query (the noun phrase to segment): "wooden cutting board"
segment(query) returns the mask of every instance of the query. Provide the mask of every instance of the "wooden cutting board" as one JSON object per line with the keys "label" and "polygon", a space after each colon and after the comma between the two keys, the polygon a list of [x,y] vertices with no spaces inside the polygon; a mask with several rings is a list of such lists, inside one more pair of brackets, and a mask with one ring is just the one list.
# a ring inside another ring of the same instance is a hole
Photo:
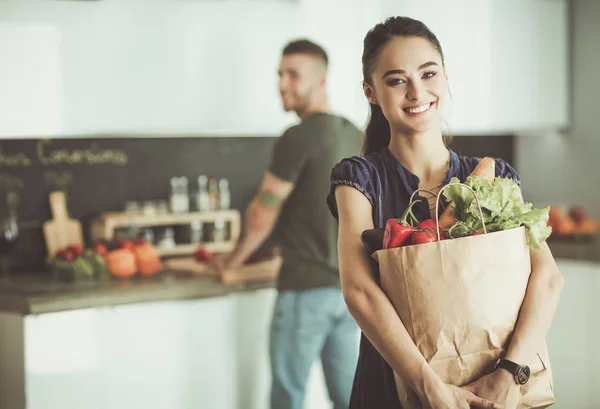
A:
{"label": "wooden cutting board", "polygon": [[177,258],[170,259],[165,261],[165,265],[167,269],[188,271],[198,275],[212,276],[219,279],[223,284],[232,284],[247,283],[257,281],[273,280],[277,278],[282,262],[282,257],[278,255],[270,259],[255,263],[245,265],[235,269],[228,270],[221,274],[207,264],[196,262],[193,257]]}
{"label": "wooden cutting board", "polygon": [[83,245],[83,237],[81,225],[79,221],[69,218],[66,203],[65,193],[61,191],[50,192],[49,199],[53,219],[44,222],[43,227],[47,251],[49,255],[53,255],[60,250],[70,245]]}

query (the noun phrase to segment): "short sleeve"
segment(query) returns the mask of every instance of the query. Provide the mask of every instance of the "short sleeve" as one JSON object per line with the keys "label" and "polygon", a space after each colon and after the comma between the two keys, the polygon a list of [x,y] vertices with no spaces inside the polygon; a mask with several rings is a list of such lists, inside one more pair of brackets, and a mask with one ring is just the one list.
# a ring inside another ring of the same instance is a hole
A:
{"label": "short sleeve", "polygon": [[521,187],[521,181],[520,177],[512,165],[502,159],[496,159],[496,176],[498,177],[509,178],[513,180]]}
{"label": "short sleeve", "polygon": [[297,128],[290,128],[278,139],[273,150],[269,170],[272,174],[281,179],[294,183],[297,179],[303,169],[309,155],[310,144],[303,140],[301,133],[297,132]]}
{"label": "short sleeve", "polygon": [[373,183],[372,170],[367,162],[362,157],[355,157],[343,160],[332,169],[330,181],[331,183],[329,193],[326,200],[331,213],[338,220],[338,213],[337,204],[335,196],[335,190],[337,186],[342,185],[353,187],[359,191],[368,199],[373,207],[376,195]]}

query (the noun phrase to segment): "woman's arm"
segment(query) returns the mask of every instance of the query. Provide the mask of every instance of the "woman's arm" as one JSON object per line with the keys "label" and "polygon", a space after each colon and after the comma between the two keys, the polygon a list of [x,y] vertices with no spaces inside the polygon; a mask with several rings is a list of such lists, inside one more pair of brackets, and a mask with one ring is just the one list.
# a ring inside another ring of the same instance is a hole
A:
{"label": "woman's arm", "polygon": [[544,241],[539,249],[531,250],[531,262],[532,270],[524,299],[510,344],[507,350],[506,358],[517,363],[530,365],[541,348],[551,324],[557,307],[564,281],[558,270],[548,245]]}
{"label": "woman's arm", "polygon": [[420,398],[426,408],[461,408],[465,407],[488,408],[496,407],[491,402],[480,399],[471,393],[463,394],[464,390],[444,384],[428,364],[412,340],[393,306],[376,281],[372,263],[361,242],[360,238],[362,231],[373,228],[371,203],[357,190],[347,186],[338,186],[335,191],[339,217],[339,240],[338,245],[340,274],[343,293],[350,312],[365,335],[393,369]]}
{"label": "woman's arm", "polygon": [[[532,269],[526,292],[516,325],[505,358],[521,365],[531,365],[542,346],[553,319],[563,285],[563,279],[558,270],[547,244],[543,242],[539,249],[531,250],[531,263]],[[491,399],[504,405],[508,409],[516,408],[520,399],[519,387],[510,373],[503,369],[496,369],[495,371],[483,377],[465,388],[479,396]]]}

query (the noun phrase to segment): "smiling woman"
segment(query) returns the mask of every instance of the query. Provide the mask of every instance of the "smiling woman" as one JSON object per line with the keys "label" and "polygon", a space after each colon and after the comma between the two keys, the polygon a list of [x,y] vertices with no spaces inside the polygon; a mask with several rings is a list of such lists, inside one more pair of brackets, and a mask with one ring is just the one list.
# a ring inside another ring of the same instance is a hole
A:
{"label": "smiling woman", "polygon": [[[360,355],[353,388],[350,409],[398,409],[407,396],[395,386],[394,373],[417,395],[423,409],[499,408],[516,409],[521,398],[521,392],[510,371],[499,367],[480,377],[467,387],[460,387],[438,375],[416,346],[423,340],[413,340],[381,285],[379,268],[364,250],[360,236],[366,230],[384,227],[389,220],[395,223],[408,206],[411,196],[418,190],[426,189],[435,192],[455,177],[463,183],[481,159],[461,156],[449,149],[442,132],[442,118],[449,96],[443,51],[437,38],[424,23],[407,17],[391,17],[369,30],[364,40],[363,61],[363,89],[371,109],[362,156],[345,159],[332,170],[330,192],[327,200],[332,214],[339,220],[339,266],[344,297],[349,310],[363,332]],[[503,357],[522,366],[535,361],[537,348],[544,340],[554,314],[562,286],[562,280],[547,245],[543,243],[539,249],[529,251],[531,270],[529,284],[511,340]],[[520,178],[511,165],[500,159],[495,159],[494,176],[512,179],[519,184]],[[421,200],[411,209],[420,223],[432,217],[426,200]],[[413,268],[406,259],[401,270]],[[461,303],[465,299],[457,297],[456,302]]]}

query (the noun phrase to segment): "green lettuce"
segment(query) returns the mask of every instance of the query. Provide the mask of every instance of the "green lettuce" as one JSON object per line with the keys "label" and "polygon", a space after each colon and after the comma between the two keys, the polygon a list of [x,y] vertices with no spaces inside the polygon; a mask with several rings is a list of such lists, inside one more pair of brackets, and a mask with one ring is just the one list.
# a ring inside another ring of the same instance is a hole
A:
{"label": "green lettuce", "polygon": [[[485,225],[488,232],[506,230],[522,226],[526,228],[529,246],[533,248],[539,248],[540,244],[550,236],[551,229],[547,224],[549,216],[549,206],[542,209],[534,209],[531,203],[524,202],[521,195],[519,186],[511,179],[498,177],[491,183],[482,177],[476,176],[469,176],[464,183],[476,192],[481,208]],[[458,237],[469,234],[473,231],[482,231],[483,227],[477,204],[471,191],[461,186],[459,178],[453,177],[449,183],[450,187],[444,190],[443,195],[451,204],[454,218],[458,219],[464,227],[452,230],[452,237]]]}

